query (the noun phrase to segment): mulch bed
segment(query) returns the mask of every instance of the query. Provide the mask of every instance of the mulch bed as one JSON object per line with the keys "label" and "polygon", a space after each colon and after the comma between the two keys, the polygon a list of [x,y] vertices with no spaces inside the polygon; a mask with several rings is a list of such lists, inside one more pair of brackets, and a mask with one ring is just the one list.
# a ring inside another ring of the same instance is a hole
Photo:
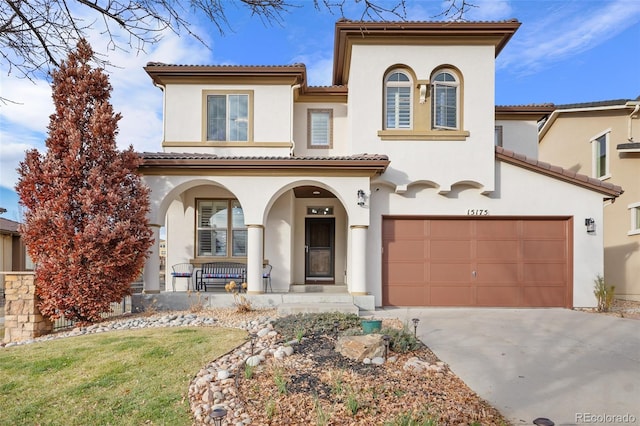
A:
{"label": "mulch bed", "polygon": [[[294,354],[282,360],[271,358],[255,370],[250,378],[240,374],[238,378],[238,392],[254,425],[399,425],[403,424],[492,425],[504,425],[509,424],[497,410],[484,401],[454,374],[447,369],[442,373],[405,371],[402,367],[407,359],[414,356],[434,364],[439,359],[427,348],[404,354],[392,354],[398,357],[397,362],[380,365],[366,364],[349,359],[334,350],[335,340],[329,336],[318,336],[303,340],[297,345]],[[420,423],[407,423],[410,416]]]}

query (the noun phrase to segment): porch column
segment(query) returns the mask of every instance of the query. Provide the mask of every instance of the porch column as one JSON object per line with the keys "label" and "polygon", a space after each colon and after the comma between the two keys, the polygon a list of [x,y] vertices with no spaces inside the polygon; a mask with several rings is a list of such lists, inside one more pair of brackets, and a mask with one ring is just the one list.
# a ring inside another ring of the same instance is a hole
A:
{"label": "porch column", "polygon": [[263,293],[263,282],[262,278],[263,262],[263,241],[264,227],[261,225],[247,225],[248,230],[247,253],[247,282],[248,286],[247,291],[249,293],[256,294]]}
{"label": "porch column", "polygon": [[152,237],[154,241],[150,249],[150,253],[145,262],[143,273],[143,292],[147,294],[160,292],[160,283],[159,279],[160,271],[160,258],[159,254],[160,234],[160,225],[154,224],[150,224],[153,233]]}
{"label": "porch column", "polygon": [[368,226],[362,225],[354,225],[350,227],[351,235],[351,280],[349,288],[352,295],[364,295],[368,294],[366,288],[366,235]]}

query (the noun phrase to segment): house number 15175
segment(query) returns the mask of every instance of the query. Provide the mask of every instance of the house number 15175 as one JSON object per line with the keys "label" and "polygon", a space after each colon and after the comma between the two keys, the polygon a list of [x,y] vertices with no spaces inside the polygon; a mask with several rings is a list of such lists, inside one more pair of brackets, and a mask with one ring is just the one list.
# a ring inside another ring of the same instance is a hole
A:
{"label": "house number 15175", "polygon": [[484,216],[489,214],[488,210],[486,209],[468,209],[467,211],[467,215],[480,216]]}

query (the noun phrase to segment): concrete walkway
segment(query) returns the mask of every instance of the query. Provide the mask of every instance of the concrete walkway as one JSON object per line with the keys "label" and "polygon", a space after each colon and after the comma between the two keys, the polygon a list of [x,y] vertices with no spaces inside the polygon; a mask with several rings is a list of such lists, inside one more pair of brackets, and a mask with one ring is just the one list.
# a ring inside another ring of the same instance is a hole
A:
{"label": "concrete walkway", "polygon": [[468,385],[516,425],[531,425],[533,420],[539,417],[549,418],[557,425],[606,424],[618,425],[631,424],[640,425],[640,320],[627,319],[563,309],[537,309],[387,308],[361,314],[399,318],[413,330],[412,318],[419,318],[418,337]]}

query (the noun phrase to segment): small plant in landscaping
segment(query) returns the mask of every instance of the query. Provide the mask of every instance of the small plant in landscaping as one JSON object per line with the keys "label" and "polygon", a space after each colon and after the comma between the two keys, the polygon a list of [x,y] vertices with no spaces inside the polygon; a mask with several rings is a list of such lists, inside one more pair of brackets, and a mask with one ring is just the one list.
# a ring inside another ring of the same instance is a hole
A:
{"label": "small plant in landscaping", "polygon": [[415,413],[413,412],[406,412],[402,413],[391,421],[386,423],[385,421],[384,426],[437,426],[438,424],[436,420],[429,414],[427,410],[423,410]]}
{"label": "small plant in landscaping", "polygon": [[615,286],[606,286],[604,279],[601,275],[597,275],[596,279],[594,281],[595,285],[594,294],[597,299],[597,308],[598,312],[608,312],[613,304],[615,291]]}
{"label": "small plant in landscaping", "polygon": [[242,290],[246,291],[247,287],[247,283],[243,283],[238,286],[235,281],[231,281],[225,285],[225,290],[233,295],[237,313],[244,313],[249,312],[253,310],[251,303],[248,299],[246,295],[242,294]]}
{"label": "small plant in landscaping", "polygon": [[255,367],[245,363],[244,372],[244,377],[247,379],[251,379],[253,376]]}
{"label": "small plant in landscaping", "polygon": [[330,414],[326,413],[319,400],[316,395],[314,402],[316,414],[316,424],[319,426],[324,426],[328,424],[329,419],[329,415]]}
{"label": "small plant in landscaping", "polygon": [[342,375],[341,373],[339,376],[334,379],[332,387],[332,393],[336,395],[336,396],[342,394],[343,390],[343,386]]}
{"label": "small plant in landscaping", "polygon": [[149,301],[145,300],[142,301],[143,311],[143,315],[149,317],[147,316],[152,316],[158,313],[157,299],[155,298],[154,298]]}
{"label": "small plant in landscaping", "polygon": [[278,369],[275,372],[274,377],[274,381],[278,390],[279,394],[287,394],[287,381],[283,374],[282,370]]}
{"label": "small plant in landscaping", "polygon": [[276,413],[276,404],[273,398],[269,398],[269,399],[266,403],[265,409],[267,417],[270,421],[273,418]]}
{"label": "small plant in landscaping", "polygon": [[300,343],[305,334],[305,332],[304,328],[297,328],[295,332],[297,342]]}
{"label": "small plant in landscaping", "polygon": [[400,353],[404,353],[416,350],[423,346],[421,342],[405,327],[401,329],[387,328],[383,329],[380,333],[390,336],[390,348],[393,352]]}
{"label": "small plant in landscaping", "polygon": [[191,299],[193,292],[189,290],[187,293],[187,296],[189,300],[189,311],[192,313],[198,313],[204,311],[205,302],[208,301],[208,297],[203,298],[200,292],[197,292],[193,300]]}
{"label": "small plant in landscaping", "polygon": [[357,398],[356,394],[352,389],[347,396],[346,405],[348,410],[353,416],[357,413],[360,408],[360,404]]}

